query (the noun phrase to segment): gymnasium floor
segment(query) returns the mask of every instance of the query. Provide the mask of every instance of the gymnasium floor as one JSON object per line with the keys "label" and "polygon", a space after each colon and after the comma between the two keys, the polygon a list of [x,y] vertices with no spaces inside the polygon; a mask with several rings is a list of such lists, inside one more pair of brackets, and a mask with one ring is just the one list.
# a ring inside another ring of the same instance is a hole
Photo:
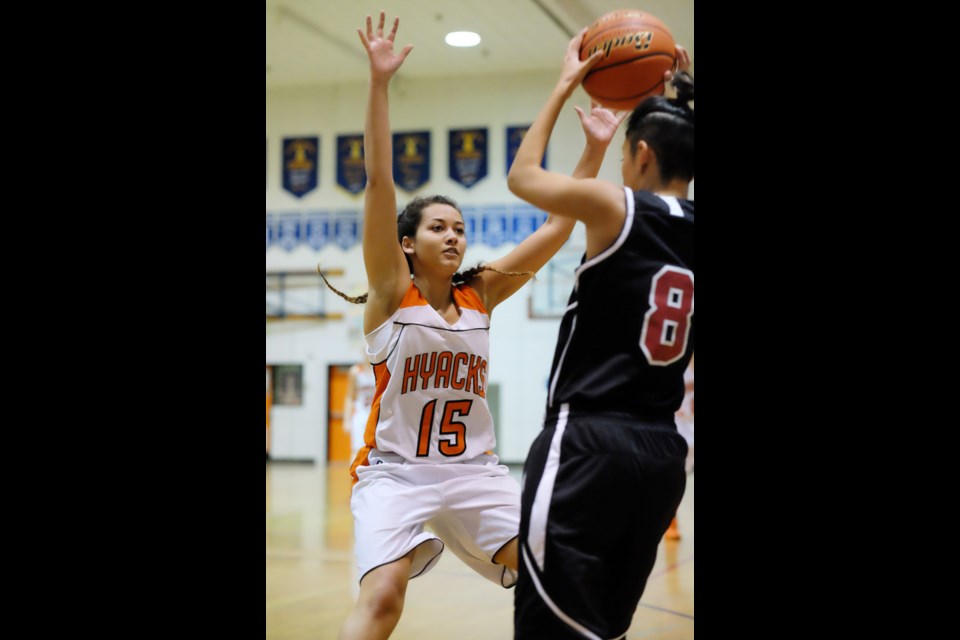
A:
{"label": "gymnasium floor", "polygon": [[[334,640],[354,600],[356,591],[352,552],[352,517],[348,506],[351,486],[346,463],[320,464],[268,461],[266,467],[266,640]],[[403,615],[391,640],[509,640],[512,636],[513,590],[501,589],[468,569],[453,555],[445,552],[435,569],[409,583]],[[680,541],[661,541],[657,561],[627,636],[631,640],[692,640],[694,636],[694,476],[691,472],[679,511]],[[522,469],[518,466],[510,469],[519,481]]]}

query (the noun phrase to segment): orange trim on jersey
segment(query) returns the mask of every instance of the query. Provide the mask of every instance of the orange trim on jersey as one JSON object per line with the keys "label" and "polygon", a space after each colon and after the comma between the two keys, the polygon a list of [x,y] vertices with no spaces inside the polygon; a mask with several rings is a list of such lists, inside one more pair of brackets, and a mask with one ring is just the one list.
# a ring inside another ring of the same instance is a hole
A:
{"label": "orange trim on jersey", "polygon": [[402,308],[427,305],[428,303],[411,279],[410,286],[401,301],[399,308]]}
{"label": "orange trim on jersey", "polygon": [[[489,315],[476,291],[467,285],[461,285],[452,288],[452,292],[455,303],[461,308],[475,310],[485,314]],[[428,303],[412,280],[410,287],[405,294],[400,304],[399,308],[403,308],[427,305]]]}
{"label": "orange trim on jersey", "polygon": [[453,289],[455,302],[462,308],[480,311],[481,313],[489,315],[486,310],[481,299],[473,289],[467,285],[462,285]]}
{"label": "orange trim on jersey", "polygon": [[385,361],[373,366],[376,383],[375,395],[364,431],[364,445],[359,450],[350,468],[350,472],[354,484],[359,480],[355,469],[359,466],[369,466],[368,456],[371,449],[376,447],[375,438],[382,396],[389,383],[391,377]]}

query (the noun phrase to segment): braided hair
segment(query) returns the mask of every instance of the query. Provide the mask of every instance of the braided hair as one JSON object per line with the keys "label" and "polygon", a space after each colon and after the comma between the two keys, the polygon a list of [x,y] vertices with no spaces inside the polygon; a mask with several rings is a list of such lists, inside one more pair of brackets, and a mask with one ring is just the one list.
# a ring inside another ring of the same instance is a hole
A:
{"label": "braided hair", "polygon": [[[404,237],[415,237],[417,229],[421,222],[423,210],[428,206],[434,204],[444,204],[452,207],[462,214],[461,210],[453,200],[445,196],[438,195],[423,197],[416,197],[405,207],[398,217],[398,239],[401,243]],[[452,284],[458,286],[469,282],[484,270],[490,270],[504,275],[515,276],[533,275],[532,272],[507,272],[479,263],[474,267],[453,275]],[[317,269],[327,286],[344,300],[356,304],[362,304],[367,301],[368,293],[354,297],[348,296],[331,285],[323,273],[318,263]],[[404,254],[406,258],[411,276],[413,275],[412,261],[409,255]]]}
{"label": "braided hair", "polygon": [[636,153],[637,143],[642,139],[652,148],[656,156],[661,176],[666,182],[680,177],[688,182],[694,178],[694,112],[688,103],[694,100],[694,81],[691,75],[684,70],[675,74],[671,82],[677,92],[677,98],[668,98],[661,96],[646,99],[634,110],[629,119],[626,134],[632,155]]}

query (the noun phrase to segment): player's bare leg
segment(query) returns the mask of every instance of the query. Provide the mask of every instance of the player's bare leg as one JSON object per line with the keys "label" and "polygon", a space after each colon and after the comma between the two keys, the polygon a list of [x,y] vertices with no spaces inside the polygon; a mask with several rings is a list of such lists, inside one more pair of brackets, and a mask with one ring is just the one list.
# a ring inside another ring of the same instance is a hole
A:
{"label": "player's bare leg", "polygon": [[364,576],[360,585],[358,601],[344,623],[340,631],[339,640],[382,640],[388,638],[398,623],[403,607],[410,569],[416,549],[396,561],[373,569]]}
{"label": "player's bare leg", "polygon": [[670,524],[664,535],[664,539],[669,540],[681,540],[681,535],[678,526],[678,520],[676,514]]}

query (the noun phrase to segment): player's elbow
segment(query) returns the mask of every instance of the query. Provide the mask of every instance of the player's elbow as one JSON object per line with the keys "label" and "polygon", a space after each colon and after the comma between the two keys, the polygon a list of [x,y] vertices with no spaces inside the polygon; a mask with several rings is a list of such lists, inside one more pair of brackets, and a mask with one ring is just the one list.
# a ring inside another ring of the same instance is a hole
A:
{"label": "player's elbow", "polygon": [[514,166],[508,175],[507,184],[511,193],[531,204],[543,208],[544,184],[543,176],[545,175],[540,167],[519,167]]}
{"label": "player's elbow", "polygon": [[507,176],[507,185],[509,189],[512,193],[516,194],[516,187],[518,180],[515,166],[511,166]]}
{"label": "player's elbow", "polygon": [[523,198],[528,191],[528,187],[530,180],[529,172],[520,167],[515,162],[508,174],[507,181],[508,189],[516,196]]}

